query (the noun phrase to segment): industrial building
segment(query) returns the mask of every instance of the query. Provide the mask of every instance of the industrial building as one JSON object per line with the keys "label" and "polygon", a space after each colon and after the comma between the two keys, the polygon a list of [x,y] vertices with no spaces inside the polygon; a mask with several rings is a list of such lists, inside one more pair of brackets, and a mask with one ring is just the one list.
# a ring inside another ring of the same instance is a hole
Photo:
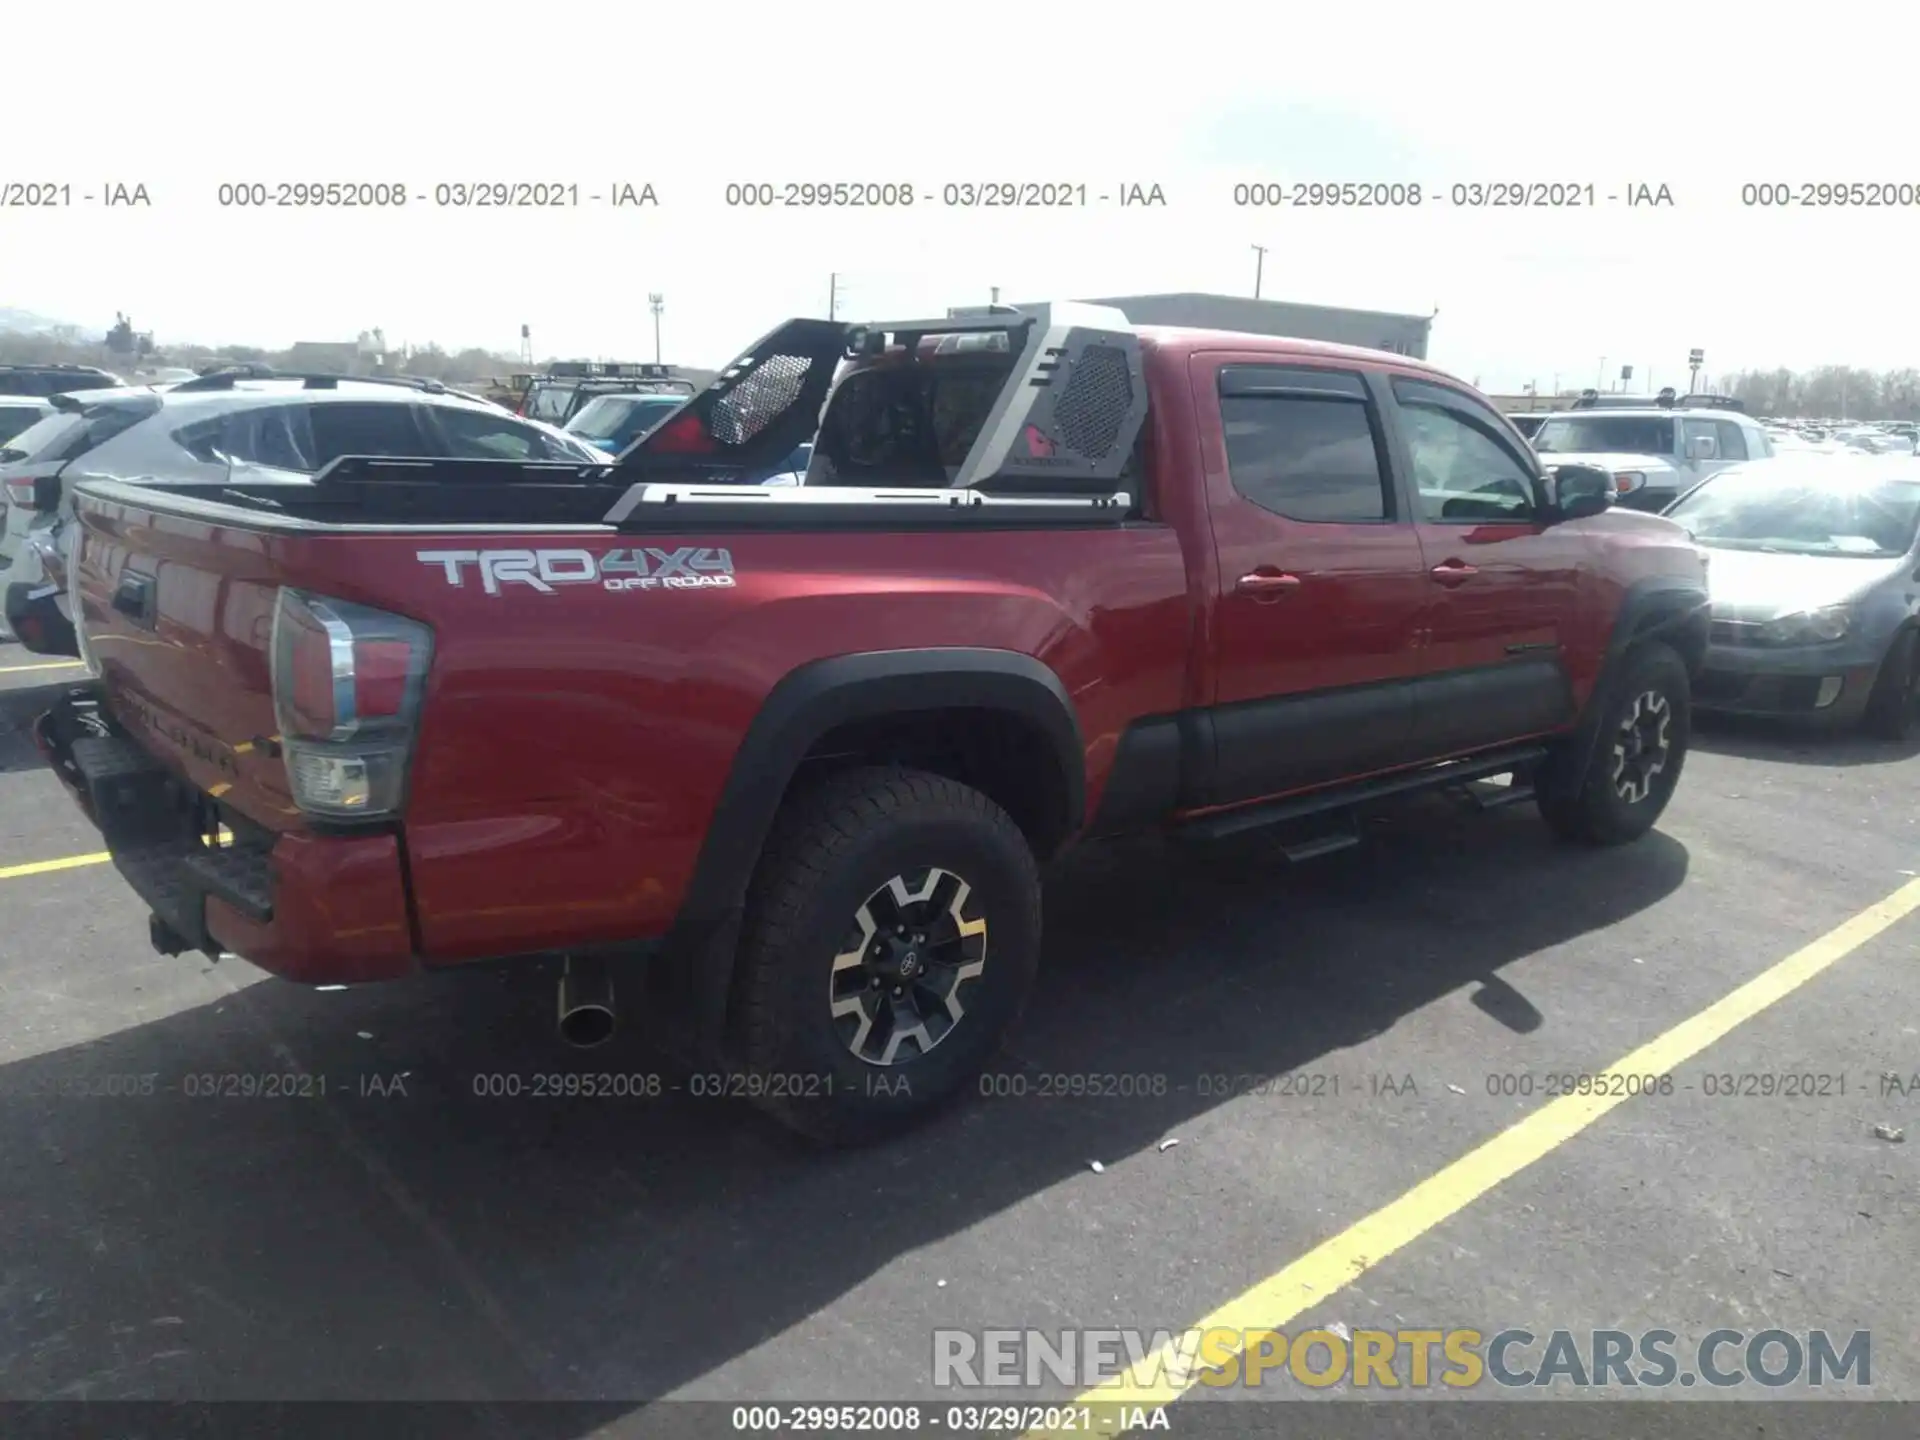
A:
{"label": "industrial building", "polygon": [[[1199,293],[1172,294],[1087,298],[1081,302],[1119,309],[1132,324],[1176,326],[1299,338],[1352,345],[1425,359],[1433,317],[1299,304],[1245,297]],[[1016,303],[1016,309],[1040,315],[1044,324],[1048,305]]]}

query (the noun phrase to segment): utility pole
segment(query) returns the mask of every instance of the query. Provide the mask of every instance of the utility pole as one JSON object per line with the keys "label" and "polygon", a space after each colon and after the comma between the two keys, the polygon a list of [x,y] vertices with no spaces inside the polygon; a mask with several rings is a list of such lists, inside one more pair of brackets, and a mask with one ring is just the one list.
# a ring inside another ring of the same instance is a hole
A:
{"label": "utility pole", "polygon": [[838,274],[835,272],[830,275],[829,320],[837,319],[838,283]]}
{"label": "utility pole", "polygon": [[1264,262],[1264,256],[1267,252],[1267,247],[1256,244],[1251,247],[1256,252],[1256,276],[1253,297],[1257,299],[1261,297]]}
{"label": "utility pole", "polygon": [[653,320],[655,343],[655,363],[662,363],[661,320],[664,308],[664,295],[660,292],[651,292],[648,298],[649,306]]}

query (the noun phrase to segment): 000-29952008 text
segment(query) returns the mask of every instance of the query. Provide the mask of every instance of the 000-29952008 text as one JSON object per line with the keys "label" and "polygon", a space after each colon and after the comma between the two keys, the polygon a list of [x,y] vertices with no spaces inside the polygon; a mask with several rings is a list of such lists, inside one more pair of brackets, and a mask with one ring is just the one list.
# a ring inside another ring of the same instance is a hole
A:
{"label": "000-29952008 text", "polygon": [[471,1093],[478,1098],[531,1099],[588,1099],[592,1098],[637,1099],[659,1098],[668,1088],[659,1074],[650,1072],[620,1073],[540,1072],[525,1074],[506,1072],[482,1072],[472,1076]]}
{"label": "000-29952008 text", "polygon": [[1911,208],[1920,204],[1920,183],[1887,181],[1869,182],[1750,182],[1741,186],[1740,203],[1747,208]]}
{"label": "000-29952008 text", "polygon": [[382,181],[332,181],[264,182],[224,182],[216,188],[216,203],[223,208],[269,209],[279,208],[390,209],[404,207],[409,201],[409,189],[405,183]]}
{"label": "000-29952008 text", "polygon": [[900,181],[815,181],[799,182],[742,181],[727,184],[723,193],[724,203],[731,208],[826,208],[847,209],[912,207],[917,197],[915,185]]}
{"label": "000-29952008 text", "polygon": [[1233,187],[1232,203],[1241,208],[1410,208],[1421,206],[1425,199],[1422,184],[1395,182],[1291,182],[1240,182]]}

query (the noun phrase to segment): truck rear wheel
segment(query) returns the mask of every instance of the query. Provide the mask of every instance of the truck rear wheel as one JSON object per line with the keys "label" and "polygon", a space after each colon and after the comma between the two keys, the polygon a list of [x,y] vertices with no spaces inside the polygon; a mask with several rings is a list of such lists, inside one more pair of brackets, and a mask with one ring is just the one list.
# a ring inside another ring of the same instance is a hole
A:
{"label": "truck rear wheel", "polygon": [[894,767],[845,771],[791,798],[781,812],[750,890],[737,971],[736,1032],[752,1099],[785,1124],[815,1139],[842,1145],[871,1141],[906,1127],[957,1094],[979,1074],[1024,1004],[1036,972],[1041,930],[1041,894],[1037,865],[1024,837],[1006,813],[984,794],[940,775]]}
{"label": "truck rear wheel", "polygon": [[1616,675],[1608,679],[1601,703],[1605,705],[1596,741],[1583,773],[1566,775],[1559,763],[1549,762],[1537,791],[1537,804],[1548,826],[1561,838],[1594,845],[1615,845],[1637,839],[1655,825],[1675,790],[1687,752],[1690,732],[1690,685],[1686,667],[1678,653],[1665,643],[1646,642],[1629,653]]}

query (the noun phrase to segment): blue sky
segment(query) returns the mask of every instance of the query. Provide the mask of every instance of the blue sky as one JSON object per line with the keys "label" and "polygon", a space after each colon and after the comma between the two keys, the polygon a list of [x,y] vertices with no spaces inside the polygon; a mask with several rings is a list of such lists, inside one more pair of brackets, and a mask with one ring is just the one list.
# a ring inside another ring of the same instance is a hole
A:
{"label": "blue sky", "polygon": [[[1917,30],[1898,8],[1827,5],[1793,37],[1763,23],[1614,4],[1601,13],[1500,5],[1327,8],[1195,3],[1140,13],[1088,5],[733,5],[728,19],[585,0],[555,12],[544,43],[526,43],[519,12],[450,12],[404,1],[335,0],[325,11],[202,3],[190,12],[100,0],[98,22],[117,44],[75,69],[9,68],[10,108],[73,115],[50,149],[0,156],[0,181],[144,182],[150,209],[0,210],[0,304],[89,322],[123,309],[162,337],[271,344],[344,337],[377,325],[393,340],[512,348],[525,322],[540,353],[651,358],[648,291],[664,292],[667,359],[716,363],[788,314],[823,312],[830,274],[841,273],[846,314],[927,313],[988,298],[1252,288],[1255,244],[1266,246],[1265,293],[1274,298],[1424,313],[1438,308],[1432,358],[1490,389],[1593,382],[1625,363],[1656,384],[1681,378],[1688,348],[1707,349],[1710,369],[1840,362],[1882,367],[1918,361],[1920,204],[1897,212],[1755,210],[1739,203],[1745,181],[1919,181],[1904,70]],[[924,195],[981,179],[1161,185],[1167,208],[971,212],[924,204],[893,212],[739,210],[724,203],[729,181],[908,180]],[[1592,211],[1252,210],[1231,203],[1234,183],[1258,179],[1392,181],[1438,187],[1507,179],[1592,183],[1604,202]],[[655,186],[659,208],[478,212],[432,206],[436,183],[491,179]],[[217,203],[223,181],[399,181],[417,197],[399,212],[239,211]],[[72,39],[55,6],[10,16],[15,55],[62,53]],[[1673,208],[1629,210],[1603,199],[1635,183],[1669,186]],[[97,96],[138,94],[121,114]]]}

